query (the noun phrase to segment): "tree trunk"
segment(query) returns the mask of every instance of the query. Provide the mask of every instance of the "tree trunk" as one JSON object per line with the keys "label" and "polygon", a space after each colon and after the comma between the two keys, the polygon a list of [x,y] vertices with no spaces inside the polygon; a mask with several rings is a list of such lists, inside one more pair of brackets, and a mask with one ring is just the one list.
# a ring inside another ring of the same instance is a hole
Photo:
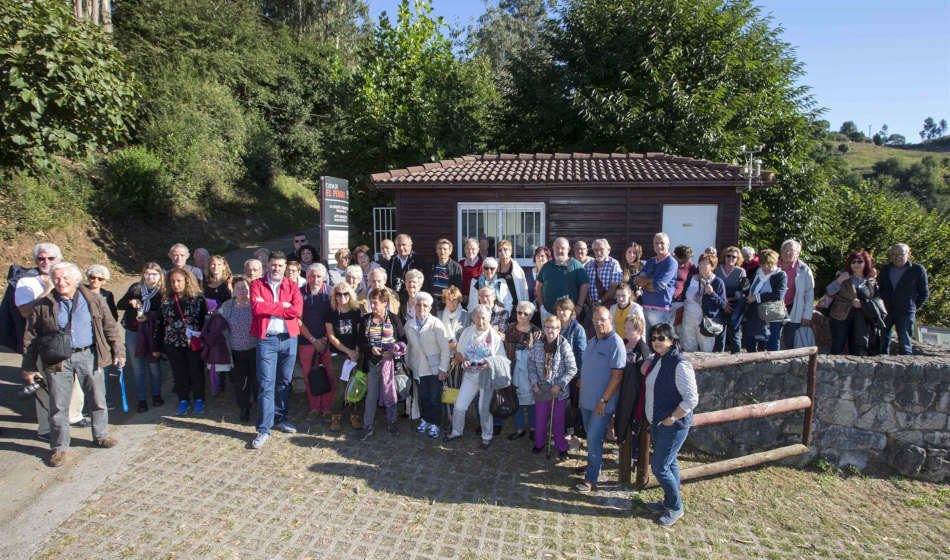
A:
{"label": "tree trunk", "polygon": [[77,19],[87,21],[95,25],[101,26],[103,30],[108,33],[112,33],[111,10],[111,0],[73,0],[74,15]]}

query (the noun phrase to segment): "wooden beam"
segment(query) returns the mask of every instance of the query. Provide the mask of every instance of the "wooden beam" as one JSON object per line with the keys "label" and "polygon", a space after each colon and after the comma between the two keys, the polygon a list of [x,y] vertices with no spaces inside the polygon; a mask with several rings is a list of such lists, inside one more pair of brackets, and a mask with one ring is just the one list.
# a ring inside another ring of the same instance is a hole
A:
{"label": "wooden beam", "polygon": [[[807,380],[806,395],[813,403],[816,395],[817,359],[817,353],[810,357],[807,374]],[[814,411],[814,404],[806,410],[804,417],[802,443],[806,446],[810,444],[810,439],[812,427]]]}
{"label": "wooden beam", "polygon": [[758,418],[791,411],[810,408],[813,400],[806,396],[798,396],[779,400],[759,403],[695,414],[693,421],[693,427],[754,418]]}
{"label": "wooden beam", "polygon": [[691,359],[690,361],[696,371],[721,367],[733,366],[751,363],[769,362],[775,360],[789,359],[817,355],[818,350],[816,346],[803,348],[770,352],[762,352],[733,354],[703,358]]}
{"label": "wooden beam", "polygon": [[[680,471],[680,481],[684,482],[693,479],[705,477],[778,460],[789,457],[804,454],[810,450],[807,446],[800,444],[791,445],[762,452],[685,469]],[[658,485],[655,477],[651,476],[641,488],[650,488]]]}

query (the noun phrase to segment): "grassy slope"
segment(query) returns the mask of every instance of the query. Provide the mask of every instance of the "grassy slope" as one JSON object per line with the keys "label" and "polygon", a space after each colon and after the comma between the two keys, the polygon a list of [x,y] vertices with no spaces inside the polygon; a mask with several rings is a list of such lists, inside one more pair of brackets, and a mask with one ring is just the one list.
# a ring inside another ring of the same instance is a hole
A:
{"label": "grassy slope", "polygon": [[849,143],[849,151],[843,156],[853,170],[863,174],[870,172],[874,163],[894,157],[898,159],[902,164],[907,165],[917,162],[929,155],[940,157],[950,156],[950,140],[941,142],[930,142],[925,144],[902,148],[877,146],[871,143]]}

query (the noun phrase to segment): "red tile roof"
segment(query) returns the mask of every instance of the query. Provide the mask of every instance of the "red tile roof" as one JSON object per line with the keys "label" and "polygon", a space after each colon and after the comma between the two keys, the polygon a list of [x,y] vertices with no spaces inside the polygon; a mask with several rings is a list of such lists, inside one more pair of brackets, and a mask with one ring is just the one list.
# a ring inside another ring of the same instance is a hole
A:
{"label": "red tile roof", "polygon": [[[494,185],[501,186],[518,186],[532,184],[620,185],[667,186],[735,186],[747,184],[741,166],[658,153],[639,154],[635,153],[536,153],[532,154],[494,154],[472,155],[374,174],[370,178],[376,189],[387,190],[407,187],[470,186]],[[753,187],[770,186],[774,181],[774,173],[764,171],[760,181],[753,181]]]}

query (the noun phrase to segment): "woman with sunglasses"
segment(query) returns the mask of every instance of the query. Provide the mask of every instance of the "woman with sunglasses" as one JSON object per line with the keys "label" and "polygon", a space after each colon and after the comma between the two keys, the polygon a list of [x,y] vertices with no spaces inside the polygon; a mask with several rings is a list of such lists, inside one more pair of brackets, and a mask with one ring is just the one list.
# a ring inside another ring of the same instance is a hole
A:
{"label": "woman with sunglasses", "polygon": [[657,521],[660,525],[671,526],[685,513],[679,490],[680,483],[677,454],[686,438],[693,419],[692,412],[698,403],[698,393],[693,366],[680,354],[679,343],[672,326],[667,323],[659,323],[649,329],[649,340],[654,354],[644,363],[643,371],[645,375],[644,416],[650,424],[654,451],[651,457],[651,469],[664,493],[664,499],[659,502],[645,503],[647,509],[660,515]]}
{"label": "woman with sunglasses", "polygon": [[832,298],[829,313],[829,324],[832,338],[831,354],[844,354],[846,346],[852,355],[868,355],[869,341],[874,329],[865,316],[862,300],[866,302],[878,296],[877,273],[870,255],[865,251],[854,251],[849,256],[845,268],[826,288],[826,294]]}
{"label": "woman with sunglasses", "polygon": [[722,318],[726,327],[722,334],[717,337],[712,352],[719,352],[728,351],[732,353],[739,353],[741,346],[739,325],[742,317],[737,317],[736,321],[732,320],[733,312],[737,302],[744,296],[744,291],[749,286],[746,271],[742,266],[744,262],[740,249],[735,246],[730,246],[722,251],[722,258],[713,273],[722,280],[725,285],[726,297],[726,304],[722,312]]}
{"label": "woman with sunglasses", "polygon": [[[516,431],[508,436],[508,440],[515,440],[527,435],[530,428],[530,435],[533,439],[535,427],[535,414],[534,397],[529,376],[528,358],[534,347],[541,337],[541,330],[531,322],[536,309],[534,304],[527,300],[517,303],[516,321],[509,324],[504,341],[505,349],[508,358],[511,362],[512,382],[517,388],[519,406],[514,415],[514,422]],[[503,425],[504,419],[500,419]]]}
{"label": "woman with sunglasses", "polygon": [[[345,282],[341,282],[332,288],[332,296],[330,300],[330,310],[326,315],[325,331],[329,342],[339,353],[331,358],[332,370],[337,380],[341,376],[344,361],[348,359],[353,362],[358,362],[359,356],[357,338],[357,332],[361,315],[356,298],[351,286]],[[340,380],[334,386],[333,401],[331,405],[331,415],[342,414],[345,403],[346,382]],[[363,427],[361,404],[356,402],[350,416],[351,427],[358,430]]]}
{"label": "woman with sunglasses", "polygon": [[115,299],[112,292],[103,288],[104,284],[110,280],[110,275],[109,271],[105,266],[97,264],[93,264],[86,269],[85,273],[87,280],[86,287],[94,293],[100,294],[106,303],[115,320],[118,321],[118,312]]}

